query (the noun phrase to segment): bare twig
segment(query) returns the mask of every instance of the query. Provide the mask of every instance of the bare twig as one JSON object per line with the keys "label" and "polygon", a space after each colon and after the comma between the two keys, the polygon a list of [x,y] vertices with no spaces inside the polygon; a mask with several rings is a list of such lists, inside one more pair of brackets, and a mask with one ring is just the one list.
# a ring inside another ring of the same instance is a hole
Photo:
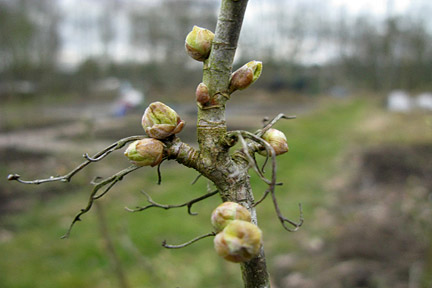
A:
{"label": "bare twig", "polygon": [[145,138],[146,136],[139,135],[137,136],[132,136],[124,138],[110,145],[101,151],[97,153],[91,157],[86,153],[82,156],[86,159],[86,161],[77,166],[77,167],[67,174],[60,176],[52,176],[48,178],[44,179],[38,179],[30,181],[26,180],[21,180],[19,174],[12,174],[8,175],[8,180],[10,181],[14,180],[19,182],[23,184],[32,184],[37,185],[49,182],[54,182],[58,181],[63,182],[70,182],[72,177],[91,163],[96,162],[101,160],[111,153],[125,146],[127,143]]}
{"label": "bare twig", "polygon": [[249,164],[249,166],[253,168],[258,175],[266,184],[270,185],[271,183],[271,181],[267,179],[259,168],[257,163],[256,162],[256,161],[251,155],[249,151],[249,149],[245,140],[242,135],[243,130],[238,132],[238,137],[242,145],[244,154],[248,160]]}
{"label": "bare twig", "polygon": [[[276,154],[272,146],[266,141],[257,135],[254,134],[247,131],[233,131],[228,134],[230,136],[238,136],[244,147],[246,143],[243,138],[243,136],[252,140],[257,143],[262,145],[266,150],[271,160],[272,168],[271,175],[271,179],[269,182],[265,181],[269,186],[264,193],[260,200],[254,203],[254,206],[256,206],[262,202],[269,194],[271,194],[276,213],[283,227],[288,231],[292,232],[297,231],[304,221],[303,216],[301,204],[299,204],[300,212],[300,217],[299,224],[283,216],[280,210],[275,194],[275,186],[282,184],[276,182]],[[283,114],[279,114],[276,118],[272,120],[273,124],[278,120],[284,118]],[[288,227],[285,223],[288,223],[294,227],[294,229]],[[256,165],[255,169],[261,172]],[[248,155],[248,152],[244,153]]]}
{"label": "bare twig", "polygon": [[198,214],[191,211],[192,205],[212,196],[218,193],[218,190],[215,190],[197,198],[191,200],[187,202],[182,204],[174,205],[161,204],[154,201],[149,194],[143,191],[141,191],[146,197],[148,202],[150,203],[149,205],[142,207],[138,207],[135,209],[131,209],[127,207],[125,207],[126,210],[130,212],[139,212],[153,207],[165,209],[167,210],[173,208],[187,207],[188,214],[192,215],[194,216]]}
{"label": "bare twig", "polygon": [[201,178],[202,174],[198,174],[196,178],[191,182],[191,185],[193,185]]}
{"label": "bare twig", "polygon": [[[298,230],[302,225],[304,221],[302,207],[301,203],[299,203],[299,211],[300,213],[299,222],[297,223],[283,216],[279,209],[277,200],[274,193],[272,193],[272,197],[275,209],[277,213],[279,219],[282,225],[286,230],[290,232],[294,232]],[[294,227],[294,229],[290,228],[285,224],[288,223]]]}
{"label": "bare twig", "polygon": [[269,129],[281,119],[294,119],[297,117],[295,116],[286,116],[282,113],[280,113],[263,127],[263,128],[258,130],[255,134],[259,137],[260,137]]}
{"label": "bare twig", "polygon": [[162,181],[161,173],[160,169],[161,165],[164,160],[163,160],[158,164],[157,169],[158,180],[157,184],[160,185]]}
{"label": "bare twig", "polygon": [[[113,175],[98,182],[93,181],[92,183],[95,185],[90,195],[87,206],[85,208],[81,209],[79,213],[75,217],[65,235],[60,238],[68,238],[73,227],[76,222],[81,221],[80,217],[84,214],[88,212],[91,208],[95,200],[99,199],[104,195],[118,182],[122,180],[124,176],[140,168],[142,168],[138,166],[133,165]],[[97,194],[98,191],[106,185],[109,185],[105,189],[101,194]]]}
{"label": "bare twig", "polygon": [[[267,130],[269,129],[281,119],[294,119],[297,117],[295,116],[286,116],[282,113],[280,113],[270,121],[269,121],[268,117],[265,117],[263,120],[263,128],[256,131],[255,133],[258,137],[262,137]],[[267,152],[266,158],[261,168],[261,170],[264,174],[265,172],[265,167],[267,164],[269,158],[269,154]]]}
{"label": "bare twig", "polygon": [[266,141],[260,137],[257,136],[251,133],[246,131],[242,131],[243,134],[250,139],[264,146],[267,152],[268,157],[271,159],[272,170],[271,171],[271,179],[270,183],[265,182],[269,185],[268,189],[267,189],[261,199],[256,202],[255,202],[254,206],[256,206],[262,202],[267,196],[270,193],[274,194],[274,190],[276,185],[277,185],[276,180],[276,154],[272,146]]}
{"label": "bare twig", "polygon": [[264,162],[263,163],[261,167],[262,174],[263,173],[265,173],[265,168],[268,162],[269,158],[270,158],[269,153],[266,153]]}
{"label": "bare twig", "polygon": [[162,246],[169,249],[177,249],[186,247],[200,240],[208,237],[215,236],[216,234],[215,232],[211,232],[197,237],[185,243],[177,245],[170,245],[166,243],[166,239],[162,242]]}

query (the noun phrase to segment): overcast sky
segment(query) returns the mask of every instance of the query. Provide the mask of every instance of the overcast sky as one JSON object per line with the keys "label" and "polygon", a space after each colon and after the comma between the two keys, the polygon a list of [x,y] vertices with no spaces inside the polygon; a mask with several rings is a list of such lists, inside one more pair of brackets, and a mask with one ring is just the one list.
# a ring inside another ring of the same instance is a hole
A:
{"label": "overcast sky", "polygon": [[[302,6],[306,9],[316,9],[326,17],[337,19],[342,13],[349,19],[361,15],[369,15],[376,19],[382,18],[388,15],[402,15],[409,13],[429,18],[432,12],[432,0],[328,0],[324,1],[320,0],[249,0],[248,6],[245,18],[245,26],[251,26],[270,20],[266,15],[270,15],[278,9],[289,9]],[[100,41],[93,41],[98,38],[97,20],[104,11],[103,5],[107,2],[100,0],[59,0],[61,12],[65,20],[61,26],[62,48],[60,55],[61,62],[66,66],[73,65],[89,56],[101,55],[103,47]],[[115,23],[116,30],[123,32],[118,34],[115,41],[112,45],[115,49],[115,55],[119,61],[126,59],[134,53],[130,51],[128,36],[128,23],[127,14],[122,12],[126,12],[129,7],[146,5],[151,6],[157,5],[161,1],[151,0],[116,0],[120,4]],[[88,28],[83,35],[83,26]],[[322,56],[318,55],[317,61],[321,61]],[[217,2],[219,0],[207,0]]]}

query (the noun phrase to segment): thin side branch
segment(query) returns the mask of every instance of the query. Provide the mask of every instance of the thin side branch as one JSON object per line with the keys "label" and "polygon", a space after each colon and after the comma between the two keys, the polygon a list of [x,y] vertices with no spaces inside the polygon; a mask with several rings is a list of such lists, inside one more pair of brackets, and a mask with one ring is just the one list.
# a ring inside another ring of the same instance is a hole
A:
{"label": "thin side branch", "polygon": [[238,136],[243,148],[243,152],[247,159],[249,163],[249,166],[253,168],[258,175],[266,184],[271,185],[271,181],[266,178],[265,177],[262,171],[260,170],[256,161],[251,155],[249,149],[245,140],[242,135],[242,131],[239,131]]}
{"label": "thin side branch", "polygon": [[198,174],[196,178],[191,182],[191,185],[193,185],[201,178],[202,174]]}
{"label": "thin side branch", "polygon": [[265,121],[265,123],[267,123],[263,128],[257,131],[256,130],[255,136],[256,134],[259,138],[260,137],[269,129],[276,124],[279,120],[284,119],[288,119],[286,120],[292,119],[296,119],[296,116],[286,116],[282,113],[279,114],[269,122]]}
{"label": "thin side branch", "polygon": [[187,202],[182,204],[174,205],[161,204],[154,201],[149,194],[143,191],[141,191],[146,197],[148,202],[150,203],[149,205],[142,207],[138,207],[135,209],[131,209],[127,207],[125,207],[126,210],[130,212],[138,212],[146,210],[153,207],[160,208],[167,210],[173,208],[179,208],[187,206],[187,213],[193,216],[197,215],[199,213],[192,212],[191,209],[194,204],[212,196],[217,194],[219,190],[215,190],[197,198],[191,200]]}
{"label": "thin side branch", "polygon": [[[272,146],[266,141],[259,136],[255,134],[251,133],[247,131],[233,131],[227,134],[229,137],[233,137],[237,136],[242,143],[243,149],[247,149],[247,146],[243,136],[263,146],[266,150],[267,154],[271,160],[272,167],[271,174],[271,181],[263,177],[260,178],[269,185],[261,199],[254,203],[254,206],[256,206],[262,202],[269,194],[271,194],[276,213],[282,225],[287,231],[294,232],[300,228],[304,221],[303,216],[301,204],[299,204],[300,212],[300,219],[298,223],[295,222],[283,216],[280,210],[275,193],[275,186],[281,184],[276,182],[276,154]],[[251,155],[250,157],[249,151],[246,150],[245,154],[248,155],[249,162],[254,168],[257,172],[259,176],[262,173],[256,165],[252,165],[250,161],[249,157],[253,159]],[[280,114],[271,121],[272,125],[280,119],[284,119],[284,114]],[[288,223],[295,228],[288,227],[286,223]],[[265,127],[271,127],[270,123]]]}
{"label": "thin side branch", "polygon": [[208,237],[215,236],[216,234],[215,232],[211,232],[197,237],[185,243],[177,245],[170,245],[166,243],[166,239],[162,242],[162,246],[169,249],[177,249],[186,247],[200,240]]}
{"label": "thin side branch", "polygon": [[246,137],[264,146],[266,150],[268,158],[269,156],[271,160],[272,169],[271,172],[271,179],[270,183],[265,182],[269,185],[269,186],[260,200],[259,200],[253,205],[255,206],[259,205],[268,195],[270,193],[274,194],[275,186],[277,185],[276,180],[277,179],[276,175],[276,154],[272,146],[266,141],[260,137],[246,131],[241,131],[245,136]]}
{"label": "thin side branch", "polygon": [[[279,219],[282,225],[287,231],[292,232],[296,232],[302,225],[304,221],[302,207],[301,203],[299,203],[299,211],[300,215],[299,218],[299,222],[297,223],[283,216],[279,209],[278,205],[277,200],[275,197],[274,193],[272,193],[272,197],[275,208]],[[294,229],[291,228],[286,225],[286,223],[288,223],[294,227]]]}
{"label": "thin side branch", "polygon": [[100,151],[91,157],[86,153],[83,156],[86,160],[71,171],[67,174],[60,176],[51,176],[45,179],[39,179],[28,181],[30,180],[21,180],[19,174],[8,174],[8,181],[16,181],[23,184],[32,184],[37,185],[49,182],[70,182],[72,177],[91,163],[96,162],[101,160],[107,156],[111,153],[125,146],[127,143],[145,138],[146,136],[139,135],[137,136],[132,136],[124,138],[110,145],[104,149]]}
{"label": "thin side branch", "polygon": [[[265,117],[262,122],[263,122],[263,128],[256,131],[255,133],[258,137],[262,137],[266,131],[267,131],[275,125],[279,120],[284,119],[294,119],[297,117],[295,116],[286,116],[282,113],[280,113],[270,121],[269,121],[268,117]],[[267,152],[266,157],[266,158],[262,166],[261,170],[264,174],[265,172],[265,168],[268,162],[269,158],[269,154]]]}
{"label": "thin side branch", "polygon": [[[103,196],[118,182],[122,180],[124,176],[140,168],[142,168],[138,166],[133,165],[113,175],[98,182],[93,181],[94,187],[90,195],[87,206],[85,208],[81,209],[79,213],[75,217],[65,235],[60,238],[68,238],[73,227],[76,222],[81,221],[81,216],[86,213],[92,208],[94,201],[95,201]],[[100,189],[106,186],[108,185],[102,193],[97,194]]]}
{"label": "thin side branch", "polygon": [[162,181],[161,171],[160,169],[161,165],[165,159],[163,159],[157,166],[157,171],[158,179],[157,184],[160,185]]}

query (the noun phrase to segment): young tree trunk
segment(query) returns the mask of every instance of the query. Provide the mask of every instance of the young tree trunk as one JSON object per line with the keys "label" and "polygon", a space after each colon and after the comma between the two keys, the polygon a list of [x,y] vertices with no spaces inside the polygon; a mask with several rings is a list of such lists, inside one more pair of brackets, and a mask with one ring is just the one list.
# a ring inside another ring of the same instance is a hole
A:
{"label": "young tree trunk", "polygon": [[[213,167],[212,169],[205,169],[207,178],[213,181],[218,188],[223,201],[231,201],[240,203],[249,209],[252,215],[252,222],[257,224],[256,212],[253,206],[253,196],[251,187],[249,182],[248,163],[240,153],[232,158],[229,153],[229,148],[225,140],[227,129],[225,118],[225,105],[230,96],[228,91],[233,61],[248,0],[222,0],[210,57],[204,62],[203,73],[203,82],[208,87],[212,106],[205,109],[198,107],[198,114],[197,131],[201,157],[204,166]],[[242,264],[242,275],[246,288],[259,288],[270,287],[269,277],[266,266],[266,262],[263,247],[260,254],[250,261]]]}

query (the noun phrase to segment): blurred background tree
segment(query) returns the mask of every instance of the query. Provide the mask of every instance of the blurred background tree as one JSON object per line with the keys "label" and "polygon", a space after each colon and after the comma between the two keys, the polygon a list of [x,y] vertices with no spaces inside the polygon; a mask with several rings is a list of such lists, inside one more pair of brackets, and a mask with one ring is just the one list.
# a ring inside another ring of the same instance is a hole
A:
{"label": "blurred background tree", "polygon": [[[61,90],[71,92],[76,91],[73,79],[81,83],[85,78],[88,86],[95,80],[111,76],[130,79],[134,84],[154,91],[167,90],[172,91],[194,86],[193,79],[198,75],[199,67],[183,60],[183,39],[195,18],[201,27],[214,27],[216,19],[217,2],[213,1],[171,0],[157,1],[125,1],[113,0],[101,2],[95,1],[78,2],[41,0],[33,1],[23,0],[17,1],[1,0],[1,76],[2,98],[19,88],[9,86],[21,80],[38,88],[39,93]],[[403,12],[393,11],[394,1],[387,1],[387,11],[378,15],[359,13],[348,13],[344,6],[335,11],[334,6],[314,1],[257,1],[247,18],[236,63],[243,62],[256,55],[271,67],[260,84],[265,89],[285,89],[310,94],[328,93],[335,85],[356,90],[388,91],[395,89],[417,90],[430,88],[431,78],[430,68],[432,63],[431,24],[426,12],[431,9],[427,1],[416,1],[407,6]],[[90,63],[94,64],[99,73],[92,73],[93,79],[86,72]],[[180,69],[186,69],[189,73],[176,73]]]}

